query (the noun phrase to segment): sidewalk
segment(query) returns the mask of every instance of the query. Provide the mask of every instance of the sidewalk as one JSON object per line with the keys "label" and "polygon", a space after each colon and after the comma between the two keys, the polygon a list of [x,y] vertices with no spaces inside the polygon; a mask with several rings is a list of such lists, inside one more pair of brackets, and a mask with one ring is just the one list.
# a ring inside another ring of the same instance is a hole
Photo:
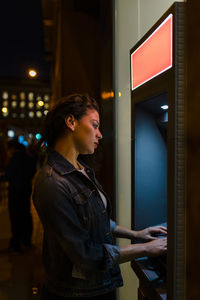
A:
{"label": "sidewalk", "polygon": [[7,205],[4,205],[4,207],[0,209],[0,300],[40,300],[40,294],[41,288],[43,281],[44,275],[44,271],[42,265],[41,249],[42,245],[42,227],[33,205],[31,209],[32,213],[33,221],[33,236],[32,241],[33,245],[29,249],[25,249],[21,252],[12,252],[7,250],[9,245],[10,233],[10,226],[8,214]]}

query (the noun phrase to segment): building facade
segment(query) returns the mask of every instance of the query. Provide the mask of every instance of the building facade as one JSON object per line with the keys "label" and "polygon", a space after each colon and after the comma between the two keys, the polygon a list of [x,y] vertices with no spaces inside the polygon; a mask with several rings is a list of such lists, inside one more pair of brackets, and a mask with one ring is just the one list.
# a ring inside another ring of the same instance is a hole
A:
{"label": "building facade", "polygon": [[40,132],[41,123],[44,117],[47,113],[49,109],[50,103],[51,93],[50,88],[48,83],[44,82],[35,81],[29,80],[10,80],[12,79],[5,80],[1,79],[0,82],[0,135],[2,139],[6,140],[9,138],[17,137],[21,136],[21,141],[24,141],[25,144],[29,142],[35,134]]}

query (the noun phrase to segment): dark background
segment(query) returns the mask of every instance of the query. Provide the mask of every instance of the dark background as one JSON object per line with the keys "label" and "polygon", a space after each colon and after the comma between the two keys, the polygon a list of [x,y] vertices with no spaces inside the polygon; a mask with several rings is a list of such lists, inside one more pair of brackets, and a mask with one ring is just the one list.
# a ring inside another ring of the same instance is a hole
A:
{"label": "dark background", "polygon": [[25,79],[27,76],[27,71],[30,67],[38,69],[38,79],[43,80],[49,80],[49,76],[50,64],[45,59],[43,36],[42,18],[41,1],[39,0],[21,0],[17,1],[13,0],[8,0],[4,1],[1,1],[0,34],[0,79],[5,78],[12,78]]}

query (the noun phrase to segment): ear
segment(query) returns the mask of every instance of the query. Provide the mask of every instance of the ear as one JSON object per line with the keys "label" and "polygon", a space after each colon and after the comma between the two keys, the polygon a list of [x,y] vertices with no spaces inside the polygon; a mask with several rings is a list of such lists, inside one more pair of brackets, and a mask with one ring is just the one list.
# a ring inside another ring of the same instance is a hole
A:
{"label": "ear", "polygon": [[71,129],[69,130],[74,131],[76,127],[76,120],[73,115],[68,115],[65,119],[65,123],[68,129]]}

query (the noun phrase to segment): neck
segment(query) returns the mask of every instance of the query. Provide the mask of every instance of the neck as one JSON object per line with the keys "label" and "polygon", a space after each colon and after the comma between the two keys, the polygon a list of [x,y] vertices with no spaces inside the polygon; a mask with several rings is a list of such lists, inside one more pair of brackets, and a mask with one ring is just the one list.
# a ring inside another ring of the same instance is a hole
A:
{"label": "neck", "polygon": [[65,137],[57,140],[55,144],[54,149],[66,159],[72,164],[75,168],[80,169],[80,165],[77,160],[79,154],[76,150],[76,149],[73,145],[72,141],[70,141],[70,137]]}

